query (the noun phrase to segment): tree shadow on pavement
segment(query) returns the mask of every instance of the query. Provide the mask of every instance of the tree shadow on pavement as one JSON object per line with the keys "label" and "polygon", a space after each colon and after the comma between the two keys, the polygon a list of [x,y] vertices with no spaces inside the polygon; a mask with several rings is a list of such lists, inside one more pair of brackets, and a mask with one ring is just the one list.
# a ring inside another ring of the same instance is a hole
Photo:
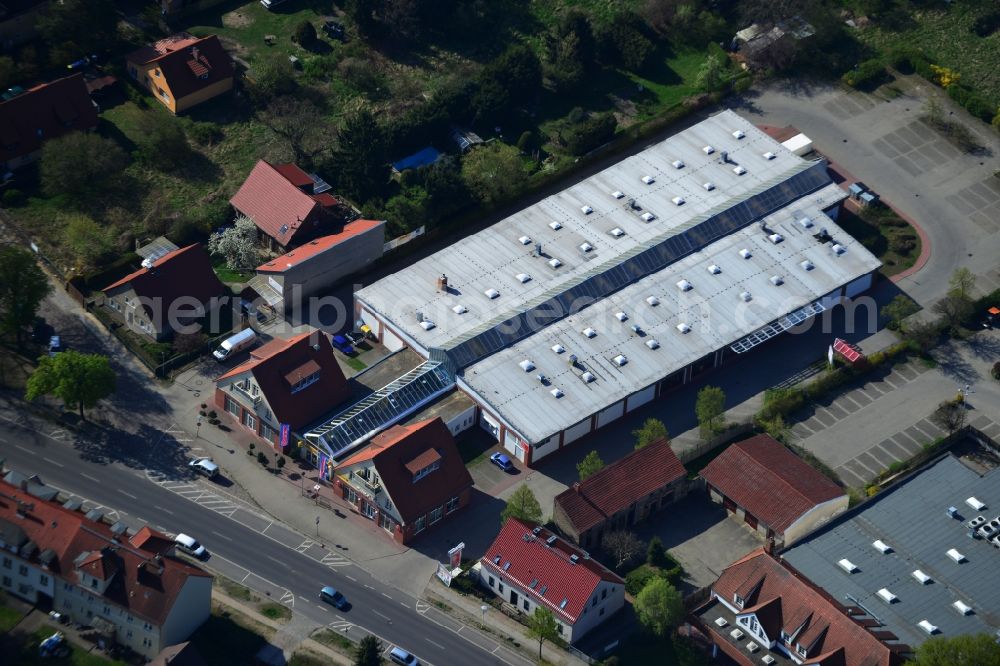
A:
{"label": "tree shadow on pavement", "polygon": [[982,377],[979,373],[961,354],[961,343],[950,341],[936,348],[933,357],[938,362],[941,373],[960,384],[973,384]]}
{"label": "tree shadow on pavement", "polygon": [[978,359],[985,361],[994,361],[1000,358],[1000,338],[985,334],[978,334],[971,337],[966,341],[966,345],[970,352]]}
{"label": "tree shadow on pavement", "polygon": [[95,427],[87,429],[86,435],[75,438],[74,446],[84,460],[99,464],[121,464],[133,469],[147,470],[173,480],[194,478],[194,474],[187,468],[186,448],[171,435],[148,424],[139,424],[135,433],[112,427]]}

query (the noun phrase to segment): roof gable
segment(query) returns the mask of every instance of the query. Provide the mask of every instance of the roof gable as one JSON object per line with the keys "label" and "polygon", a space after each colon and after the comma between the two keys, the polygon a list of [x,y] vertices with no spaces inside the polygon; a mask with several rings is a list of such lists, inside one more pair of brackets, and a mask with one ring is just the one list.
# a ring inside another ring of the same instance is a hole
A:
{"label": "roof gable", "polygon": [[216,35],[198,38],[185,33],[178,33],[137,50],[127,56],[127,60],[138,65],[147,65],[154,64],[160,69],[163,78],[175,99],[181,99],[219,82],[234,77],[234,69],[230,59]]}
{"label": "roof gable", "polygon": [[45,140],[58,137],[76,130],[88,130],[96,127],[98,120],[97,112],[89,96],[83,77],[80,73],[36,86],[6,101],[0,101],[0,162],[27,155],[39,150]]}
{"label": "roof gable", "polygon": [[385,224],[385,221],[367,220],[355,220],[345,224],[341,231],[312,240],[288,252],[257,267],[257,272],[281,273],[338,246],[349,239],[363,234]]}

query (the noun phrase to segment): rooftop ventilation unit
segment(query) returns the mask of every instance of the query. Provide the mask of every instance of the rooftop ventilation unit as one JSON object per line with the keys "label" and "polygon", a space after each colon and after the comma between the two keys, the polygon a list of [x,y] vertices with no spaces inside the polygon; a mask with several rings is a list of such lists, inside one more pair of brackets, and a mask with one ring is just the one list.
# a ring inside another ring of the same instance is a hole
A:
{"label": "rooftop ventilation unit", "polygon": [[554,544],[557,540],[559,538],[555,535],[551,535],[553,536],[549,536],[546,540],[546,544],[550,546]]}
{"label": "rooftop ventilation unit", "polygon": [[621,322],[628,320],[628,316],[624,311],[620,311],[615,314],[616,318]]}
{"label": "rooftop ventilation unit", "polygon": [[875,548],[880,552],[884,554],[891,552],[892,548],[887,544],[880,540],[876,540],[871,544]]}
{"label": "rooftop ventilation unit", "polygon": [[649,349],[654,350],[659,348],[660,344],[656,339],[650,339],[645,342],[645,344]]}
{"label": "rooftop ventilation unit", "polygon": [[676,169],[680,169],[684,168],[685,164],[682,160],[675,160],[672,162],[672,166]]}
{"label": "rooftop ventilation unit", "polygon": [[570,559],[571,562],[576,563],[580,560],[579,555],[575,554],[571,554]]}
{"label": "rooftop ventilation unit", "polygon": [[620,367],[625,365],[628,361],[627,357],[623,355],[619,354],[612,359],[614,363]]}
{"label": "rooftop ventilation unit", "polygon": [[743,638],[745,634],[744,635],[743,631],[735,627],[730,633],[730,634],[735,640],[739,640]]}
{"label": "rooftop ventilation unit", "polygon": [[535,365],[531,360],[525,359],[518,364],[525,372],[529,372],[535,369]]}
{"label": "rooftop ventilation unit", "polygon": [[611,195],[616,199],[621,199],[625,196],[623,192],[621,191],[617,191],[617,190],[611,193]]}
{"label": "rooftop ventilation unit", "polygon": [[755,642],[751,642],[747,643],[745,647],[751,653],[756,653],[760,649],[759,645]]}
{"label": "rooftop ventilation unit", "polygon": [[432,321],[425,319],[418,324],[426,331],[432,330],[436,326]]}
{"label": "rooftop ventilation unit", "polygon": [[987,505],[976,498],[977,497],[972,496],[965,500],[966,504],[977,511],[981,511],[987,508]]}
{"label": "rooftop ventilation unit", "polygon": [[918,569],[913,571],[911,575],[919,582],[924,585],[928,584],[932,582],[932,578],[920,570]]}
{"label": "rooftop ventilation unit", "polygon": [[739,251],[740,256],[745,259],[748,259],[752,257],[752,254],[748,249],[744,248]]}
{"label": "rooftop ventilation unit", "polygon": [[848,560],[849,559],[844,558],[844,559],[839,560],[837,564],[848,573],[854,573],[858,571],[858,567]]}
{"label": "rooftop ventilation unit", "polygon": [[581,207],[581,211],[586,215],[592,214],[593,210],[589,205],[586,205]]}
{"label": "rooftop ventilation unit", "polygon": [[560,260],[556,258],[552,258],[547,262],[549,266],[553,268],[557,268],[561,266],[562,262]]}
{"label": "rooftop ventilation unit", "polygon": [[969,606],[960,600],[957,600],[951,604],[954,608],[963,615],[969,615],[973,613],[973,609]]}
{"label": "rooftop ventilation unit", "polygon": [[783,280],[782,276],[776,275],[772,275],[769,279],[771,283],[775,286],[779,286],[783,284]]}
{"label": "rooftop ventilation unit", "polygon": [[592,383],[595,379],[594,375],[590,371],[586,371],[582,373],[581,378],[587,383]]}
{"label": "rooftop ventilation unit", "polygon": [[938,626],[934,625],[925,619],[917,623],[920,628],[929,635],[932,635],[938,632]]}
{"label": "rooftop ventilation unit", "polygon": [[641,178],[642,182],[648,185],[652,184],[656,181],[655,180],[652,176],[646,175]]}
{"label": "rooftop ventilation unit", "polygon": [[715,189],[715,185],[711,182],[706,182],[703,184],[703,188],[708,191],[711,191]]}
{"label": "rooftop ventilation unit", "polygon": [[740,299],[745,302],[749,302],[752,300],[752,296],[750,292],[746,291],[742,291],[740,294]]}
{"label": "rooftop ventilation unit", "polygon": [[728,621],[723,617],[719,617],[714,620],[714,624],[718,627],[722,628],[728,626]]}
{"label": "rooftop ventilation unit", "polygon": [[618,238],[626,234],[620,227],[616,227],[607,232],[614,237]]}
{"label": "rooftop ventilation unit", "polygon": [[721,269],[718,265],[714,264],[712,264],[707,267],[708,272],[711,274],[716,275],[721,273]]}
{"label": "rooftop ventilation unit", "polygon": [[676,328],[683,334],[690,332],[691,328],[687,323],[682,322],[682,323],[677,324]]}
{"label": "rooftop ventilation unit", "polygon": [[885,601],[886,603],[891,604],[897,601],[898,597],[885,588],[882,588],[877,591],[877,595]]}
{"label": "rooftop ventilation unit", "polygon": [[831,248],[834,254],[838,256],[842,255],[846,252],[846,248],[839,244],[835,244]]}
{"label": "rooftop ventilation unit", "polygon": [[963,554],[953,548],[947,551],[946,555],[956,563],[961,563],[966,560]]}
{"label": "rooftop ventilation unit", "polygon": [[541,374],[536,375],[536,379],[542,384],[547,385],[549,380],[548,379],[545,375],[540,373]]}
{"label": "rooftop ventilation unit", "polygon": [[548,226],[553,230],[558,230],[562,228],[562,224],[560,222],[556,221],[551,221]]}
{"label": "rooftop ventilation unit", "polygon": [[743,138],[745,137],[745,133],[741,130],[738,129],[732,132],[732,136],[738,140]]}
{"label": "rooftop ventilation unit", "polygon": [[643,335],[643,332],[641,327],[637,324],[633,324],[630,328],[636,335]]}
{"label": "rooftop ventilation unit", "polygon": [[763,157],[768,160],[771,160],[775,158],[776,156],[777,155],[770,151],[766,151],[768,152],[763,153]]}
{"label": "rooftop ventilation unit", "polygon": [[739,165],[738,165],[733,168],[733,172],[738,175],[743,175],[746,173],[746,169],[743,167]]}
{"label": "rooftop ventilation unit", "polygon": [[702,149],[705,154],[709,155],[715,152],[715,151],[714,147],[710,145],[705,145]]}
{"label": "rooftop ventilation unit", "polygon": [[681,291],[685,292],[690,290],[694,287],[688,280],[682,279],[675,284]]}
{"label": "rooftop ventilation unit", "polygon": [[809,217],[804,217],[796,221],[804,228],[809,229],[814,225]]}
{"label": "rooftop ventilation unit", "polygon": [[561,354],[565,352],[565,348],[560,344],[557,343],[551,347],[551,350],[557,354]]}
{"label": "rooftop ventilation unit", "polygon": [[799,264],[805,271],[810,271],[814,269],[814,264],[809,260],[804,260]]}
{"label": "rooftop ventilation unit", "polygon": [[762,656],[761,662],[769,666],[775,663],[775,658],[769,654]]}
{"label": "rooftop ventilation unit", "polygon": [[645,299],[646,303],[651,306],[655,306],[659,304],[659,302],[660,302],[658,298],[654,296],[650,296]]}
{"label": "rooftop ventilation unit", "polygon": [[583,335],[588,338],[593,338],[596,336],[596,332],[592,327],[588,327],[582,330]]}
{"label": "rooftop ventilation unit", "polygon": [[952,518],[959,519],[960,517],[958,513],[958,509],[953,506],[947,509],[947,515]]}
{"label": "rooftop ventilation unit", "polygon": [[986,517],[980,515],[966,522],[966,527],[970,529],[970,530],[974,530],[978,528],[986,522]]}
{"label": "rooftop ventilation unit", "polygon": [[490,288],[483,292],[485,296],[487,296],[490,300],[495,299],[499,296],[499,292],[496,289]]}
{"label": "rooftop ventilation unit", "polygon": [[554,388],[550,390],[550,394],[557,399],[563,397],[564,393],[558,388]]}
{"label": "rooftop ventilation unit", "polygon": [[532,241],[532,240],[529,236],[525,235],[523,235],[518,239],[521,244],[524,245],[529,245]]}
{"label": "rooftop ventilation unit", "polygon": [[679,206],[684,205],[685,201],[682,197],[678,196],[674,196],[671,200],[675,205]]}
{"label": "rooftop ventilation unit", "polygon": [[589,252],[593,250],[593,246],[589,243],[585,242],[578,246],[580,251],[585,253]]}
{"label": "rooftop ventilation unit", "polygon": [[463,305],[459,304],[452,307],[452,311],[457,314],[463,314],[468,312],[468,309]]}
{"label": "rooftop ventilation unit", "polygon": [[655,215],[649,212],[646,212],[641,215],[641,218],[646,222],[650,222],[656,219]]}
{"label": "rooftop ventilation unit", "polygon": [[772,234],[768,235],[768,239],[774,244],[778,244],[784,240],[784,238],[781,234],[777,233]]}

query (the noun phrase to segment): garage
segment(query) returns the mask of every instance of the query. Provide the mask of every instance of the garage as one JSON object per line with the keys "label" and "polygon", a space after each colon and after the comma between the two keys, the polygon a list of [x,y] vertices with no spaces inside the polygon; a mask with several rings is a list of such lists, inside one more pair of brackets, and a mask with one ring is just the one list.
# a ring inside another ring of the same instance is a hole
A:
{"label": "garage", "polygon": [[371,329],[372,334],[378,337],[381,330],[381,322],[371,313],[368,310],[361,308],[361,321]]}
{"label": "garage", "polygon": [[495,439],[499,440],[500,426],[499,422],[484,411],[481,411],[479,423],[481,428],[485,430],[492,435]]}
{"label": "garage", "polygon": [[846,287],[846,297],[853,297],[867,290],[872,286],[873,276],[872,274],[868,274],[850,283]]}
{"label": "garage", "polygon": [[405,345],[401,339],[386,326],[383,333],[382,343],[388,350],[392,352],[401,350]]}
{"label": "garage", "polygon": [[630,412],[652,401],[655,396],[655,385],[653,385],[632,395],[627,398],[627,411]]}
{"label": "garage", "polygon": [[525,462],[525,449],[518,437],[509,430],[505,432],[504,443],[504,448],[521,462]]}
{"label": "garage", "polygon": [[620,401],[600,412],[599,411],[598,418],[597,427],[600,428],[621,417],[624,413],[624,409],[625,405],[624,401]]}
{"label": "garage", "polygon": [[588,418],[572,426],[564,431],[563,445],[565,446],[589,433],[591,429],[591,420],[588,416]]}
{"label": "garage", "polygon": [[532,463],[533,463],[558,449],[558,444],[559,438],[557,434],[548,438],[536,444],[532,445]]}

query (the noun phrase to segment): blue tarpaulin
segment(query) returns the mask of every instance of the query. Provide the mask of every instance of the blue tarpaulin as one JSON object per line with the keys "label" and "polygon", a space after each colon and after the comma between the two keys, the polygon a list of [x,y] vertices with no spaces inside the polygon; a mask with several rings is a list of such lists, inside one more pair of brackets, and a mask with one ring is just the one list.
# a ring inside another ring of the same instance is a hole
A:
{"label": "blue tarpaulin", "polygon": [[392,166],[394,171],[399,172],[432,164],[439,159],[441,153],[431,146],[429,146],[416,153],[396,162]]}

